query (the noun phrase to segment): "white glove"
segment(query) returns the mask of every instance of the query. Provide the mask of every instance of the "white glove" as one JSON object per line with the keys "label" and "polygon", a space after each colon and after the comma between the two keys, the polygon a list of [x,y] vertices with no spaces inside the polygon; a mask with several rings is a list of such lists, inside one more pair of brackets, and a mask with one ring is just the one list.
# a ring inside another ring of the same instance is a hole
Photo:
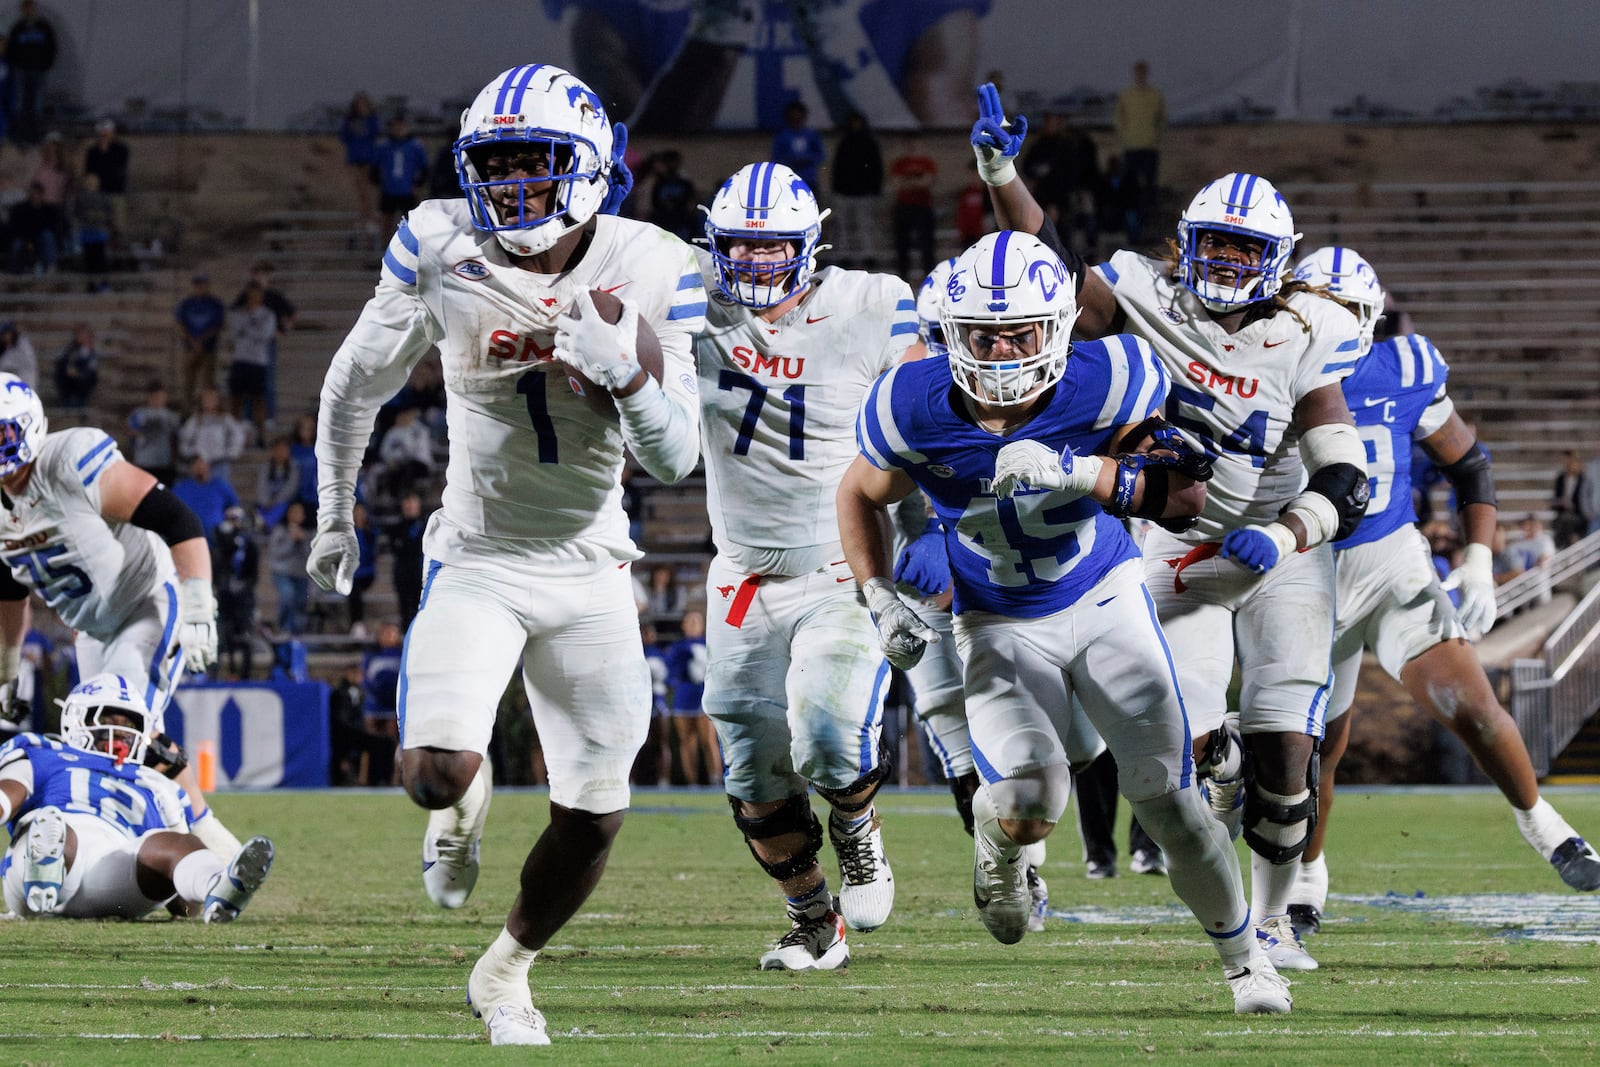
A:
{"label": "white glove", "polygon": [[894,666],[902,670],[909,670],[920,661],[927,645],[940,641],[940,635],[921,618],[899,595],[888,578],[876,577],[868,580],[863,589],[869,608],[873,613],[880,637],[880,645],[887,660]]}
{"label": "white glove", "polygon": [[1039,441],[1026,439],[1008,443],[997,454],[991,491],[998,497],[1009,497],[1026,488],[1070,492],[1075,499],[1090,493],[1097,483],[1103,464],[1102,458],[1095,456],[1079,457],[1070,452],[1060,454]]}
{"label": "white glove", "polygon": [[1445,590],[1460,589],[1461,602],[1456,614],[1465,628],[1478,633],[1487,632],[1493,625],[1497,616],[1496,592],[1493,577],[1491,548],[1483,544],[1469,543],[1464,550],[1462,564],[1450,573],[1442,584]]}
{"label": "white glove", "polygon": [[183,653],[185,668],[192,673],[203,673],[217,658],[216,604],[210,579],[190,578],[181,581],[179,591],[179,643]]}
{"label": "white glove", "polygon": [[619,323],[607,323],[596,310],[589,292],[581,289],[578,295],[558,319],[552,356],[613,393],[630,383],[641,370],[636,353],[638,314],[637,307],[623,300]]}
{"label": "white glove", "polygon": [[352,522],[347,519],[342,521],[319,522],[319,528],[310,545],[306,568],[308,574],[320,588],[346,596],[351,592],[354,573],[359,562],[360,550]]}

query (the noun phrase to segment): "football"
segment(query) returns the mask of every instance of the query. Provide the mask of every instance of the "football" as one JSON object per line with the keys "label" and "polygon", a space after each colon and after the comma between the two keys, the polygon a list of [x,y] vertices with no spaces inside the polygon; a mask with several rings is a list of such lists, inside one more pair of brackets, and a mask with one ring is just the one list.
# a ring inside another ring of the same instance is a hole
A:
{"label": "football", "polygon": [[[619,417],[610,391],[594,383],[574,369],[567,368],[568,382],[574,393],[583,399],[594,412],[615,421]],[[648,321],[641,315],[638,321],[636,337],[636,353],[640,364],[659,384],[663,371],[663,356],[657,336]],[[612,293],[595,288],[590,294],[596,309],[604,321],[614,324],[620,320],[622,313],[622,301]]]}

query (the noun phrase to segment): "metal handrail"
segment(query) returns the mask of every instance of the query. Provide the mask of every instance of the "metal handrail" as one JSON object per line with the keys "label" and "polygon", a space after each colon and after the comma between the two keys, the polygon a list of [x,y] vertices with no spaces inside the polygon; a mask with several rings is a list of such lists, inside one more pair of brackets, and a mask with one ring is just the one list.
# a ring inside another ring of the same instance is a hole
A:
{"label": "metal handrail", "polygon": [[1496,589],[1497,614],[1500,619],[1508,618],[1513,611],[1539,600],[1552,588],[1600,563],[1600,532],[1595,532],[1554,554],[1546,563],[1516,576]]}

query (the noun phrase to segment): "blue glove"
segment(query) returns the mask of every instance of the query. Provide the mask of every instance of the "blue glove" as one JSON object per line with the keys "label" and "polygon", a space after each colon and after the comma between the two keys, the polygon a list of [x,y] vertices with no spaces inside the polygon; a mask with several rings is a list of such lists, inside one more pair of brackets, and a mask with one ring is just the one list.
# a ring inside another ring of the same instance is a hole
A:
{"label": "blue glove", "polygon": [[1027,131],[1027,120],[1019,115],[1009,123],[1005,117],[998,90],[993,83],[985,83],[978,88],[979,118],[972,127],[971,138],[980,175],[988,185],[1004,185],[1015,177],[1014,160],[1021,150]]}
{"label": "blue glove", "polygon": [[942,532],[934,528],[909,543],[896,564],[893,574],[893,581],[913,587],[922,597],[933,597],[943,593],[951,584],[952,577]]}
{"label": "blue glove", "polygon": [[1245,527],[1230,531],[1223,539],[1220,551],[1220,556],[1234,561],[1258,574],[1265,573],[1280,560],[1280,547],[1274,539],[1263,527]]}
{"label": "blue glove", "polygon": [[613,137],[614,141],[611,164],[610,185],[608,192],[599,209],[599,214],[618,214],[623,203],[631,192],[634,185],[634,177],[624,161],[628,137],[627,127],[623,122],[616,122],[613,128]]}
{"label": "blue glove", "polygon": [[1201,482],[1208,481],[1213,475],[1213,458],[1204,452],[1197,451],[1189,446],[1175,428],[1163,426],[1152,431],[1153,449],[1170,452],[1173,456],[1152,455],[1150,461],[1160,465],[1172,467],[1193,480]]}

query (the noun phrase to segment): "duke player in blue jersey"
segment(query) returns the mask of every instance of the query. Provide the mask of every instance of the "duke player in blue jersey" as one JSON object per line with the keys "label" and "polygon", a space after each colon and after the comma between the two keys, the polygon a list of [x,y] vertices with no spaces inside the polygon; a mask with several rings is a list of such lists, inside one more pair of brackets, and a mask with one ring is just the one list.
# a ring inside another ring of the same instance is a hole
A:
{"label": "duke player in blue jersey", "polygon": [[137,918],[173,898],[196,907],[208,923],[233,921],[266,878],[274,855],[269,839],[252,838],[227,862],[191,832],[187,798],[180,786],[142,763],[150,738],[153,717],[141,694],[143,682],[104,672],[76,686],[62,704],[61,741],[32,733],[19,735],[0,749],[0,823],[8,824],[12,842],[0,863],[6,905],[20,917]]}
{"label": "duke player in blue jersey", "polygon": [[[1531,761],[1514,721],[1500,703],[1466,635],[1492,627],[1497,609],[1489,546],[1498,520],[1490,460],[1446,393],[1447,363],[1426,336],[1404,335],[1373,342],[1386,297],[1372,266],[1351,248],[1329,247],[1312,252],[1294,272],[1297,279],[1325,289],[1357,316],[1364,356],[1342,386],[1366,449],[1371,495],[1367,516],[1352,536],[1336,542],[1338,605],[1333,661],[1335,673],[1321,767],[1320,815],[1291,900],[1291,916],[1299,930],[1316,931],[1326,901],[1328,874],[1322,846],[1337,764],[1347,743],[1363,649],[1371,649],[1386,672],[1402,683],[1416,702],[1455,734],[1510,802],[1523,837],[1575,890],[1600,889],[1600,857],[1540,795]],[[1418,530],[1409,474],[1413,441],[1418,443],[1453,486],[1467,543],[1462,564],[1441,583],[1433,568],[1426,540]],[[1459,613],[1445,595],[1448,589],[1461,590]]]}
{"label": "duke player in blue jersey", "polygon": [[985,927],[1004,944],[1016,943],[1026,932],[1030,903],[1023,848],[1047,837],[1066,808],[1070,787],[1065,737],[1074,695],[1118,758],[1122,790],[1150,833],[1170,853],[1172,886],[1198,918],[1220,953],[1238,1012],[1288,1012],[1289,990],[1254,937],[1235,853],[1194,785],[1191,739],[1172,663],[1133,543],[1120,519],[1136,514],[1183,527],[1202,507],[1209,464],[1162,428],[1155,431],[1170,450],[1107,459],[1122,439],[1138,440],[1166,397],[1169,381],[1145,343],[1125,335],[1074,346],[1069,339],[1076,310],[1072,278],[1059,258],[1032,235],[1005,231],[985,237],[963,254],[952,272],[942,313],[949,358],[901,364],[877,381],[858,415],[859,454],[838,490],[838,515],[846,555],[874,613],[885,654],[900,667],[913,665],[936,635],[891,582],[886,507],[918,487],[929,496],[942,527],[954,581],[954,635],[962,658],[973,759],[984,782],[975,795],[974,900]]}

